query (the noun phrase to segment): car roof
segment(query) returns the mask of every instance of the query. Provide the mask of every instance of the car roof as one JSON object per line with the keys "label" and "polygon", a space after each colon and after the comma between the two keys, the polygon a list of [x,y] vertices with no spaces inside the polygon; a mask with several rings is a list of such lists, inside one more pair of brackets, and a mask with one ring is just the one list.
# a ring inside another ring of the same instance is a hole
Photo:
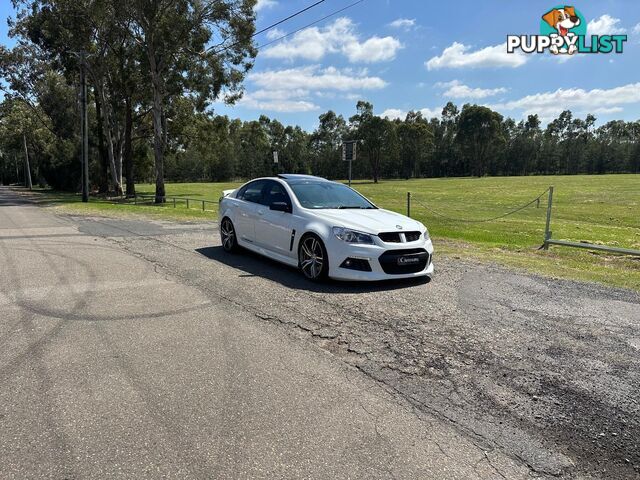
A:
{"label": "car roof", "polygon": [[290,184],[303,183],[313,182],[316,183],[321,182],[325,182],[329,183],[330,181],[320,177],[310,175],[294,174],[278,174],[277,178],[281,179]]}

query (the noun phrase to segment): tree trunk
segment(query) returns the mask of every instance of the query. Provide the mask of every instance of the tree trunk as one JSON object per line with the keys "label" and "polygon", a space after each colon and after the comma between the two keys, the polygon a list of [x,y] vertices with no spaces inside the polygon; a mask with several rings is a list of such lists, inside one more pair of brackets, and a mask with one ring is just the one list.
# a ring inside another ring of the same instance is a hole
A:
{"label": "tree trunk", "polygon": [[163,98],[162,85],[159,71],[155,56],[155,51],[153,45],[153,41],[148,41],[148,55],[150,63],[150,69],[152,78],[153,98],[152,112],[154,133],[154,154],[155,162],[156,182],[155,203],[165,203],[164,166],[164,148],[163,125]]}
{"label": "tree trunk", "polygon": [[109,193],[109,169],[106,149],[103,132],[104,131],[102,113],[102,106],[100,96],[96,90],[94,95],[96,110],[96,114],[98,129],[98,145],[100,164],[100,173],[98,181],[99,183],[99,193],[104,194]]}
{"label": "tree trunk", "polygon": [[102,100],[103,112],[103,129],[106,142],[112,180],[116,194],[121,195],[123,192],[121,184],[118,177],[118,171],[116,165],[111,125],[110,118],[111,118],[109,105],[106,98],[103,85],[101,85],[99,89],[99,94]]}
{"label": "tree trunk", "polygon": [[23,134],[23,141],[25,157],[25,186],[30,190],[32,190],[32,181],[30,167],[28,152],[27,143],[25,134]]}
{"label": "tree trunk", "polygon": [[126,197],[135,197],[134,169],[132,143],[132,131],[133,127],[131,98],[127,97],[125,102],[126,104],[125,121],[124,144],[124,165],[126,180]]}

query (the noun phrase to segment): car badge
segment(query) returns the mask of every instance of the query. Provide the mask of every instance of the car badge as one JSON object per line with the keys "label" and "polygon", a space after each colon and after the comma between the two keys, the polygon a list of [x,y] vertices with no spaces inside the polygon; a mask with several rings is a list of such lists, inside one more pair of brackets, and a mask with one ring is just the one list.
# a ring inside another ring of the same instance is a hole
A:
{"label": "car badge", "polygon": [[404,228],[400,225],[396,225],[396,228],[400,230],[401,230]]}

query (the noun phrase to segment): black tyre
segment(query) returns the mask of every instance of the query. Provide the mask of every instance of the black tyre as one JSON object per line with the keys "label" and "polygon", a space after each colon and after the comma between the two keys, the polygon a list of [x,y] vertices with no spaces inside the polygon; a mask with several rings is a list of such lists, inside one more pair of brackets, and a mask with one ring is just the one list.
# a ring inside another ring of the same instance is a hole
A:
{"label": "black tyre", "polygon": [[301,239],[298,250],[299,267],[306,278],[312,281],[320,281],[327,278],[329,270],[328,255],[325,247],[321,239],[317,236],[313,234],[308,234]]}
{"label": "black tyre", "polygon": [[229,218],[225,217],[221,222],[220,231],[221,240],[223,249],[227,252],[234,252],[238,250],[238,246],[236,233],[233,224]]}

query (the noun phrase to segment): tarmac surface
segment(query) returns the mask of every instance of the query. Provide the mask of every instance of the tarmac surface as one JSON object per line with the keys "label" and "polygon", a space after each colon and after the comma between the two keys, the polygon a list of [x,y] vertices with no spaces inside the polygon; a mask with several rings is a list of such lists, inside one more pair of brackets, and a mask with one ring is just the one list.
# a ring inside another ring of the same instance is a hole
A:
{"label": "tarmac surface", "polygon": [[0,478],[449,478],[640,478],[640,296],[636,293],[576,282],[552,280],[494,267],[436,256],[437,277],[431,282],[397,282],[377,284],[309,283],[295,270],[246,252],[233,255],[223,253],[214,220],[209,224],[56,215],[31,203],[27,194],[0,187]]}

